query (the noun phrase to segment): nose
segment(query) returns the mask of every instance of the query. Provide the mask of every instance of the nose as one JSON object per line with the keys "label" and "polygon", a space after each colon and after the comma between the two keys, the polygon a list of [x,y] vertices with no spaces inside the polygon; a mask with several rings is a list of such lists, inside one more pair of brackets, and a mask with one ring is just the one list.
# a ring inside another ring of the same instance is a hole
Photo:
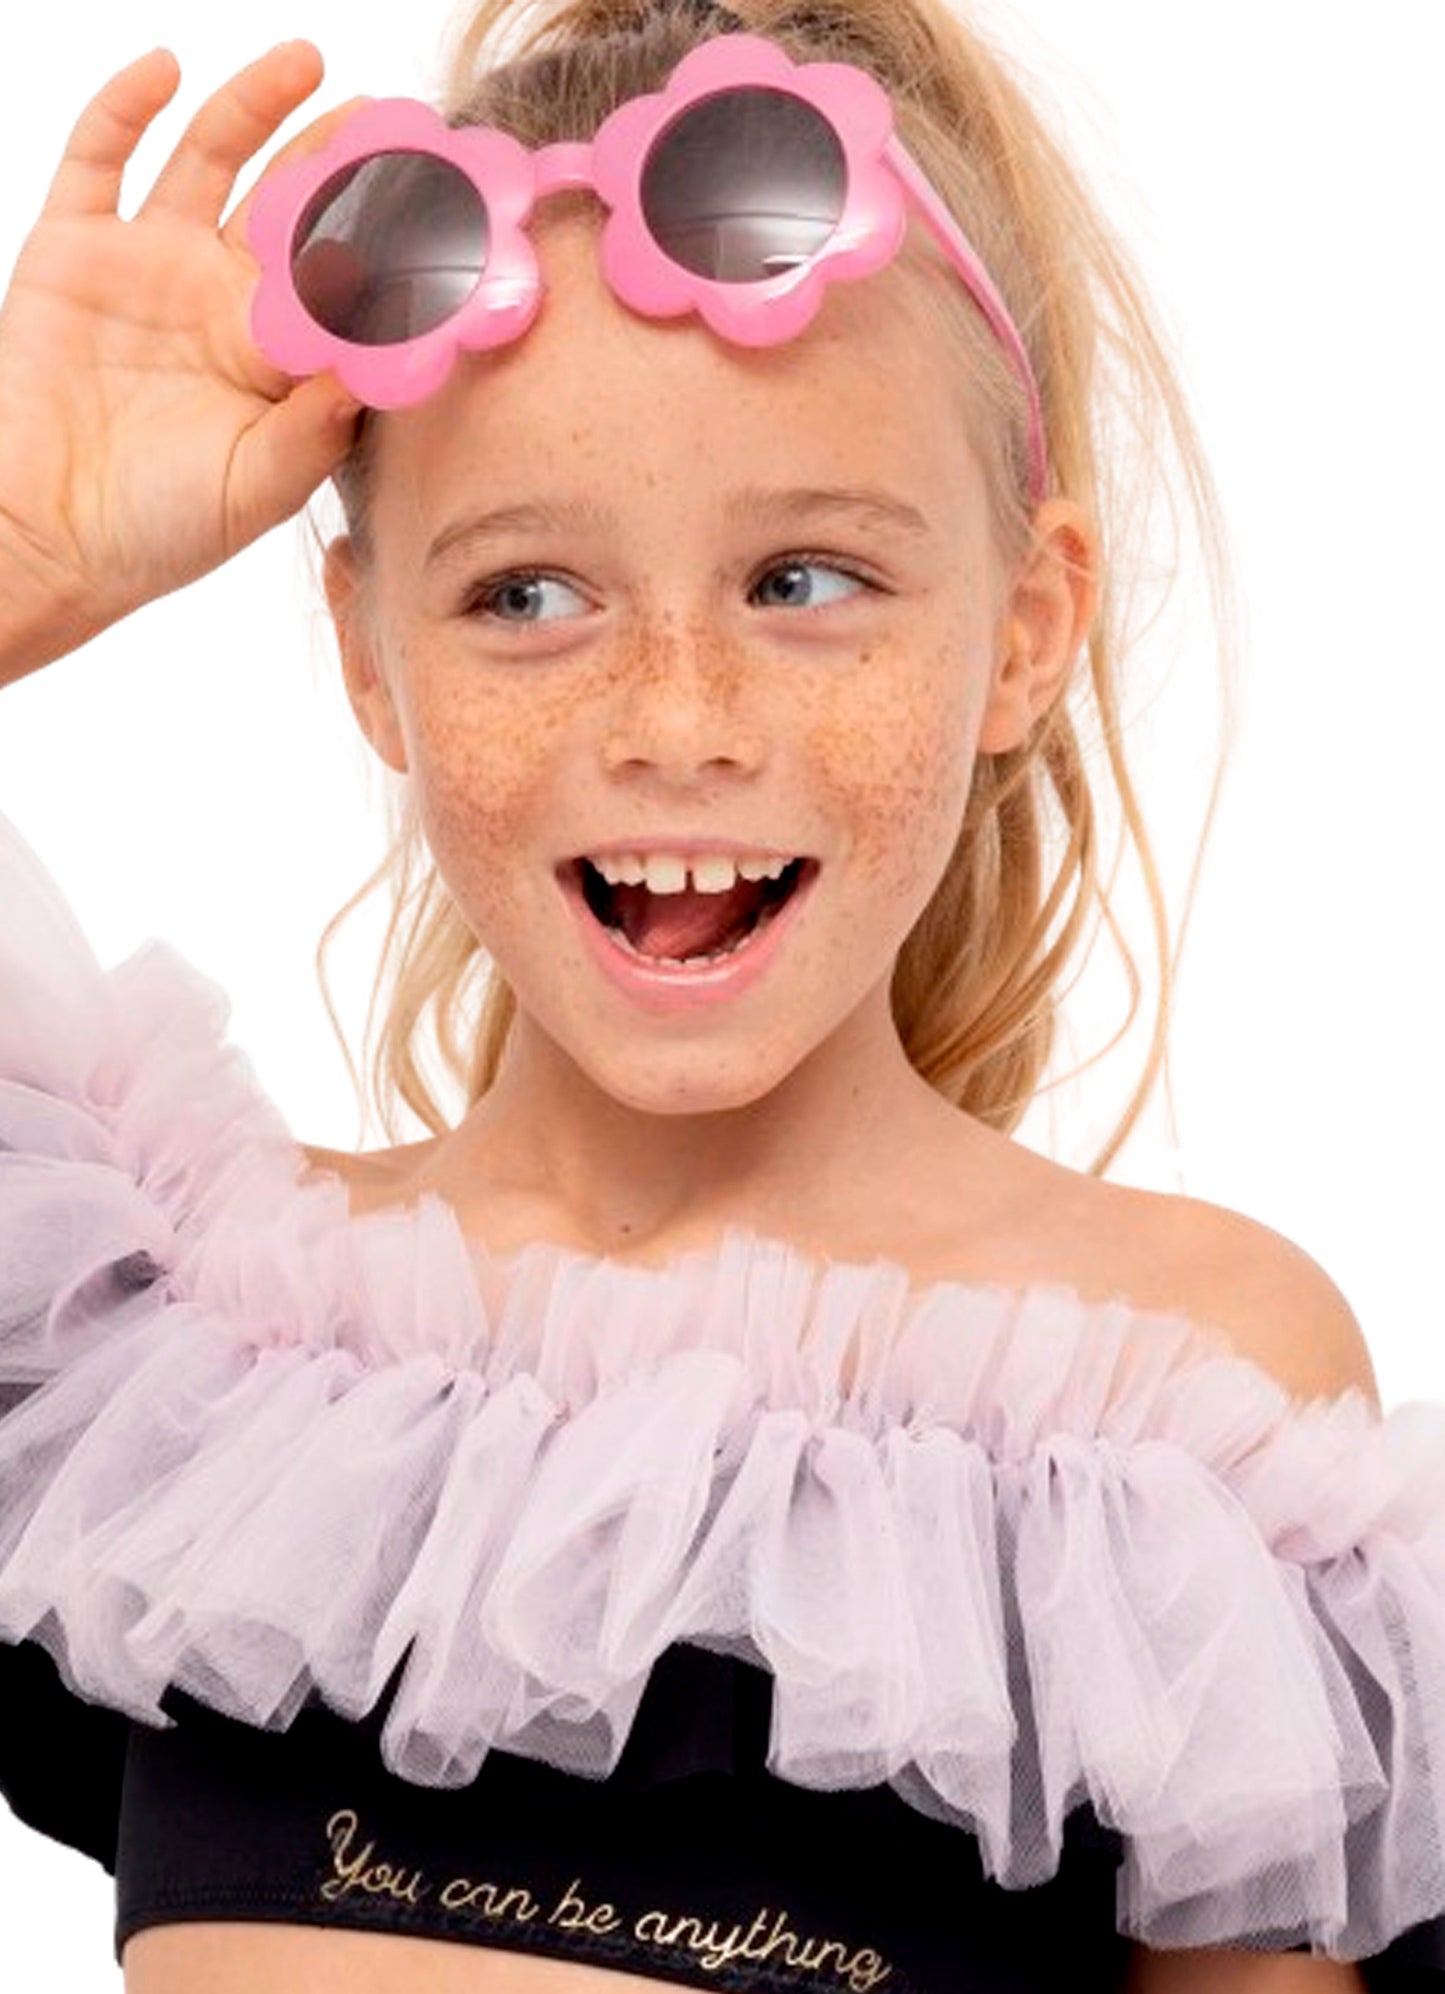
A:
{"label": "nose", "polygon": [[603,732],[601,758],[609,776],[644,766],[673,781],[688,782],[701,774],[727,769],[748,775],[760,770],[766,759],[766,735],[745,660],[735,648],[699,635],[677,639],[652,639],[641,653],[618,660],[617,683]]}

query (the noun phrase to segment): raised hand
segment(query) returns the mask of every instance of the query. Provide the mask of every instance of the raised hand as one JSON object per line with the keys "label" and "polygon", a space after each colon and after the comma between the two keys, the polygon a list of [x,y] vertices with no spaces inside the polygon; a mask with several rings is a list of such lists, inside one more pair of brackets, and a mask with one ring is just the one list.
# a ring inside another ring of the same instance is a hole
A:
{"label": "raised hand", "polygon": [[[292,42],[274,49],[230,78],[196,113],[131,221],[117,215],[123,170],[146,129],[178,88],[180,68],[167,50],[154,50],[114,76],[88,105],[74,127],[39,220],[24,243],[0,311],[0,679],[36,667],[148,601],[201,576],[297,510],[347,451],[357,407],[329,372],[295,384],[266,361],[251,341],[247,317],[257,268],[243,236],[249,197],[220,225],[239,172],[322,79],[322,57],[309,42]],[[361,100],[352,100],[308,126],[278,157],[317,148]]]}

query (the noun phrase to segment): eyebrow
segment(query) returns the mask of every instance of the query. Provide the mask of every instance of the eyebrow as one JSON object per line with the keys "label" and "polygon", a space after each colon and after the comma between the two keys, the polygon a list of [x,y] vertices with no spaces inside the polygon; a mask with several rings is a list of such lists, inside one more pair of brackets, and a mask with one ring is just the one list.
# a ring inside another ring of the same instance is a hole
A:
{"label": "eyebrow", "polygon": [[[881,489],[865,487],[816,487],[777,489],[746,487],[731,493],[722,510],[728,525],[759,523],[775,526],[798,526],[819,517],[846,518],[873,529],[923,536],[931,529],[921,510]],[[423,565],[428,568],[462,548],[473,549],[485,541],[513,532],[600,532],[610,523],[606,509],[585,500],[523,502],[454,521],[440,532],[428,548]]]}

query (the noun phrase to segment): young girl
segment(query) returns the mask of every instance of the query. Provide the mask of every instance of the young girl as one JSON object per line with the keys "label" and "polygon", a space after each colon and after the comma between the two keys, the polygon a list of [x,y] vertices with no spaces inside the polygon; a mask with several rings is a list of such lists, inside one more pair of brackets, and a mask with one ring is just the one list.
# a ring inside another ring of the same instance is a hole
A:
{"label": "young girl", "polygon": [[[731,1988],[1401,1990],[1445,1974],[1445,1422],[1432,1404],[1383,1415],[1359,1325],[1328,1276],[1276,1234],[1218,1206],[1115,1186],[1066,1169],[1012,1139],[1047,1062],[1067,942],[1047,933],[1066,888],[1095,889],[1092,793],[1067,698],[1086,669],[1122,792],[1108,493],[1095,433],[1106,310],[1208,491],[1178,395],[1125,262],[1021,95],[969,29],[930,0],[723,8],[575,0],[539,24],[510,0],[482,0],[439,121],[418,105],[345,105],[308,127],[223,223],[236,177],[319,80],[304,44],[262,57],[206,103],[128,226],[115,218],[121,168],[177,81],[162,53],[116,76],[80,119],[0,314],[0,678],[18,679],[230,557],[334,479],[346,514],[324,580],[356,720],[405,799],[395,869],[407,901],[377,1076],[433,1133],[362,1157],[302,1148],[225,1032],[225,997],[161,943],[104,972],[19,832],[0,826],[0,1663],[0,1786],[16,1816],[115,1873],[116,1951],[130,1989],[576,1987],[598,1975]],[[448,1124],[416,1058],[427,1018],[468,1105]],[[1050,798],[1071,834],[1060,880],[1047,867]]]}

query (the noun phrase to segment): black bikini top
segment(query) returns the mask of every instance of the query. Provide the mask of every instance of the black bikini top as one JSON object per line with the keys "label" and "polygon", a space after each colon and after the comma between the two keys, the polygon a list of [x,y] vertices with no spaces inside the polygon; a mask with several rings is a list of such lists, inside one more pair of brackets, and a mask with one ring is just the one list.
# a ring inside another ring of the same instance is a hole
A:
{"label": "black bikini top", "polygon": [[[966,1969],[969,1994],[1033,1994],[1066,1968],[1077,1987],[1121,1988],[1129,1949],[1114,1920],[1119,1843],[1084,1806],[1069,1816],[1057,1875],[1028,1891],[1008,1892],[984,1876],[971,1839],[911,1808],[886,1786],[830,1792],[802,1789],[765,1771],[771,1678],[755,1666],[679,1644],[658,1660],[619,1765],[597,1781],[497,1750],[465,1789],[424,1789],[388,1773],[380,1757],[381,1711],[355,1723],[314,1702],[283,1732],[259,1731],[172,1690],[164,1699],[174,1727],[153,1728],[68,1698],[47,1654],[31,1644],[0,1650],[0,1685],[56,1721],[19,1727],[0,1747],[0,1780],[22,1820],[98,1858],[116,1877],[115,1961],[135,1931],[184,1919],[266,1920],[421,1936],[544,1954],[701,1987],[786,1987],[808,1993],[954,1994]],[[71,1749],[59,1760],[55,1741],[80,1718]]]}

